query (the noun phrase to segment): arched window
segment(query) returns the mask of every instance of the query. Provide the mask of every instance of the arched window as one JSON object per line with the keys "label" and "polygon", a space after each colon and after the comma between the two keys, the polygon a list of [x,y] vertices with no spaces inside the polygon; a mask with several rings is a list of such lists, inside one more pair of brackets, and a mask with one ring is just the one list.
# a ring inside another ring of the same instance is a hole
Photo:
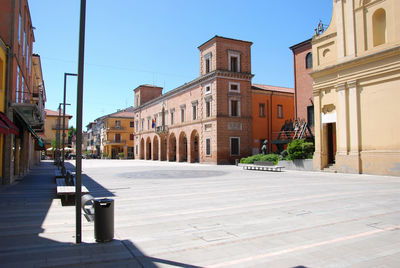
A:
{"label": "arched window", "polygon": [[373,43],[374,47],[382,44],[386,43],[386,13],[384,9],[380,8],[381,9],[376,10],[372,17],[373,35]]}
{"label": "arched window", "polygon": [[312,52],[309,52],[306,56],[305,60],[306,62],[306,69],[312,68],[313,66]]}

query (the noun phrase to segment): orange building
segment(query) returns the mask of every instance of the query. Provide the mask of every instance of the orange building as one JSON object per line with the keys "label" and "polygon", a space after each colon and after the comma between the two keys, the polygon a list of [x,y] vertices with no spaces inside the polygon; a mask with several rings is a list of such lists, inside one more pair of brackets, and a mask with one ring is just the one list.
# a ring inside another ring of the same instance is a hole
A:
{"label": "orange building", "polygon": [[276,141],[282,126],[288,121],[294,119],[294,89],[267,85],[253,84],[252,89],[252,153],[257,154],[261,152],[261,147],[266,140],[268,143],[268,152],[278,152],[279,150]]}

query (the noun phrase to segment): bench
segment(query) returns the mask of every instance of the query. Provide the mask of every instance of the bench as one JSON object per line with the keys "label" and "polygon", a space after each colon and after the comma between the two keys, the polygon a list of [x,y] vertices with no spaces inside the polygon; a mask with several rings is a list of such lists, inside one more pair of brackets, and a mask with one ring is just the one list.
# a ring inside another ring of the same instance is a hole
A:
{"label": "bench", "polygon": [[[75,197],[75,179],[71,172],[68,171],[65,178],[57,178],[56,181],[57,188],[56,191],[57,193],[57,197],[60,197],[64,203],[67,203],[70,198],[68,197]],[[88,189],[86,187],[82,185],[81,190],[81,195],[89,193]]]}
{"label": "bench", "polygon": [[253,170],[268,171],[281,172],[284,167],[282,166],[274,166],[260,165],[246,164],[248,165],[243,165],[243,169],[246,170]]}

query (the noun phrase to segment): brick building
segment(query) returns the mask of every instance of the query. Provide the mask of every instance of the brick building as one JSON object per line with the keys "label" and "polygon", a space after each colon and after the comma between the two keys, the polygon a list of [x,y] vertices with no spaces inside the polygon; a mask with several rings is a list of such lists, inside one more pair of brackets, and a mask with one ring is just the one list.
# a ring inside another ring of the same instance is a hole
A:
{"label": "brick building", "polygon": [[313,129],[314,123],[314,115],[313,92],[313,80],[310,74],[313,70],[312,43],[311,44],[312,38],[297,44],[290,47],[293,53],[294,72],[295,108],[295,118],[306,120],[307,124]]}
{"label": "brick building", "polygon": [[[152,85],[141,85],[134,90],[135,96],[135,158],[142,159],[163,160],[185,162],[197,162],[223,164],[232,163],[236,160],[249,155],[258,148],[260,144],[254,144],[253,129],[253,102],[254,94],[259,94],[266,89],[258,88],[252,88],[251,57],[251,42],[215,36],[198,47],[200,54],[200,77],[162,95],[162,88]],[[293,118],[293,92],[280,93],[288,98],[288,103],[280,106],[281,112],[286,115],[282,119]],[[257,139],[268,136],[257,133]],[[271,88],[262,93],[276,91]]]}

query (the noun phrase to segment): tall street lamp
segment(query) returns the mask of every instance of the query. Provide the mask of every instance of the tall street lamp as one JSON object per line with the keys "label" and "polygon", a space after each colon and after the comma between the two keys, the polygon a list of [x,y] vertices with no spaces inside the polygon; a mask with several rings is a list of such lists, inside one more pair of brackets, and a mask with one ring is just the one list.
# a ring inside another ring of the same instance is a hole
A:
{"label": "tall street lamp", "polygon": [[77,97],[77,116],[76,123],[77,121],[76,151],[76,184],[75,198],[76,230],[76,243],[81,243],[82,224],[81,219],[81,204],[82,174],[82,146],[81,148],[82,140],[82,121],[83,99],[83,88],[84,66],[84,57],[85,35],[85,28],[86,6],[86,0],[81,0],[80,13],[80,20],[79,43],[78,72]]}

